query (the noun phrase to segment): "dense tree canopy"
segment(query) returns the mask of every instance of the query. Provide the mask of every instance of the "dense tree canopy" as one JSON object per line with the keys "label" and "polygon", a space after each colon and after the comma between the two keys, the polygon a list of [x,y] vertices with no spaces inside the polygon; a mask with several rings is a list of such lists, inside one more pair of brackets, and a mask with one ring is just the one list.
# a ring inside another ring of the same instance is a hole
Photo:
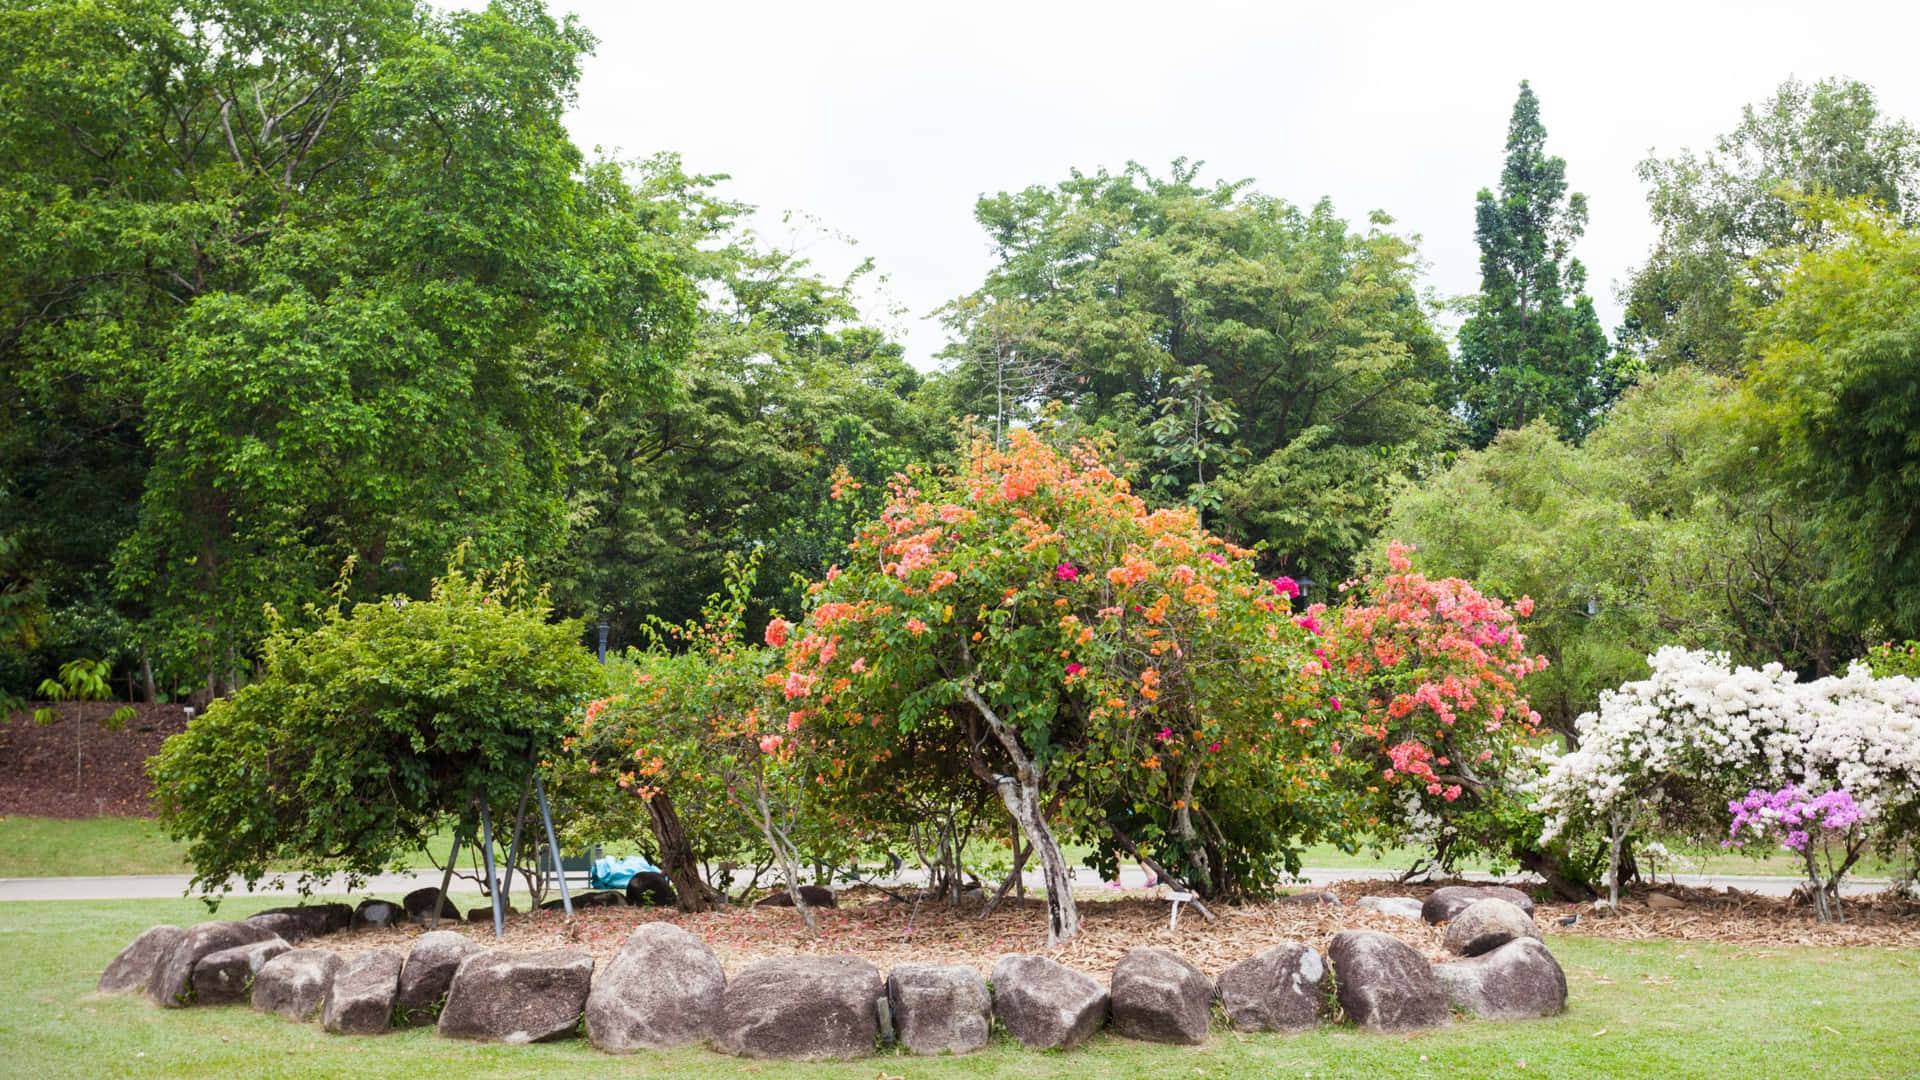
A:
{"label": "dense tree canopy", "polygon": [[[1077,424],[1112,430],[1163,497],[1226,513],[1242,541],[1268,540],[1278,564],[1334,579],[1347,572],[1355,534],[1370,535],[1381,475],[1447,442],[1450,423],[1433,405],[1429,381],[1444,367],[1444,351],[1416,291],[1414,245],[1386,231],[1391,219],[1376,213],[1365,232],[1352,230],[1326,200],[1306,210],[1250,190],[1246,182],[1197,183],[1199,166],[1182,161],[1163,179],[1136,165],[982,198],[975,215],[992,239],[998,261],[981,289],[945,309],[957,341],[946,353],[960,406],[981,416],[1023,418],[1046,399],[1064,402]],[[1315,506],[1313,522],[1275,508]]]}
{"label": "dense tree canopy", "polygon": [[[792,576],[815,577],[839,557],[891,473],[924,456],[928,442],[945,444],[946,432],[929,430],[911,399],[921,380],[893,344],[861,321],[848,283],[825,282],[794,253],[769,247],[739,223],[750,208],[713,194],[720,177],[688,176],[671,156],[661,156],[635,171],[650,230],[701,289],[702,300],[690,351],[673,375],[669,395],[621,376],[596,380],[581,397],[584,425],[580,453],[568,471],[570,529],[564,551],[542,565],[557,583],[557,602],[565,611],[608,618],[617,649],[650,613],[675,624],[699,613],[704,598],[720,589],[726,555],[755,548],[764,552],[756,606],[798,606]],[[866,483],[871,497],[836,503],[828,497],[833,473],[844,466]]]}
{"label": "dense tree canopy", "polygon": [[1833,238],[1824,250],[1803,257],[1786,279],[1779,299],[1761,314],[1753,339],[1758,352],[1741,401],[1769,478],[1815,526],[1824,572],[1816,579],[1831,610],[1857,633],[1883,638],[1920,637],[1920,234],[1864,204],[1826,204],[1809,211]]}
{"label": "dense tree canopy", "polygon": [[235,658],[262,632],[261,604],[317,598],[346,556],[358,558],[357,592],[423,588],[427,573],[464,540],[483,558],[551,551],[563,536],[562,470],[570,460],[581,416],[562,389],[593,379],[648,386],[687,336],[693,299],[684,279],[644,228],[619,170],[585,163],[560,124],[591,36],[526,0],[441,15],[405,2],[294,5],[265,0],[114,0],[108,3],[9,3],[0,8],[0,156],[14,164],[0,184],[0,249],[10,285],[0,300],[0,390],[8,414],[0,440],[0,533],[19,536],[61,600],[106,593],[102,570],[111,559],[119,609],[179,663],[225,684]]}
{"label": "dense tree canopy", "polygon": [[1682,370],[1653,379],[1626,393],[1603,426],[1579,447],[1563,442],[1542,421],[1504,434],[1484,450],[1462,454],[1454,466],[1396,499],[1386,533],[1416,545],[1418,566],[1471,579],[1490,591],[1531,594],[1537,604],[1531,639],[1554,663],[1529,681],[1531,699],[1550,724],[1564,731],[1608,688],[1645,675],[1645,656],[1667,643],[1728,651],[1753,663],[1781,661],[1820,674],[1842,664],[1860,644],[1825,613],[1815,585],[1822,570],[1811,529],[1793,503],[1755,474],[1738,424],[1721,405],[1733,391],[1727,380]]}
{"label": "dense tree canopy", "polygon": [[1638,168],[1659,238],[1645,265],[1633,274],[1622,296],[1626,306],[1620,341],[1656,369],[1685,364],[1736,376],[1746,360],[1744,307],[1763,307],[1779,294],[1773,274],[1800,254],[1823,247],[1831,236],[1821,220],[1799,213],[1795,200],[1813,196],[1866,199],[1910,228],[1920,216],[1920,134],[1905,122],[1882,114],[1872,88],[1853,80],[1829,79],[1809,85],[1789,78],[1767,102],[1743,108],[1741,123],[1703,155],[1684,150],[1672,158],[1648,158]]}

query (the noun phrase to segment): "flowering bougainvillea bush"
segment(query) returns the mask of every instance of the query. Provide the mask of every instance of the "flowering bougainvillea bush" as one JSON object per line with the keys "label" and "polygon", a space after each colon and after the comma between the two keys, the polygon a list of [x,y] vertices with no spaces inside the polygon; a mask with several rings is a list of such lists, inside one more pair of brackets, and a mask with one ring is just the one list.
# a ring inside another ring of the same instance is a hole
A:
{"label": "flowering bougainvillea bush", "polygon": [[1425,846],[1442,867],[1476,851],[1504,858],[1514,774],[1532,760],[1527,751],[1539,739],[1539,718],[1522,691],[1522,680],[1547,665],[1544,657],[1529,654],[1517,621],[1531,613],[1532,601],[1525,597],[1510,605],[1457,578],[1430,578],[1412,570],[1408,549],[1396,542],[1387,547],[1387,573],[1347,585],[1345,602],[1336,610],[1313,604],[1300,621],[1319,638],[1313,654],[1333,670],[1349,697],[1332,703],[1349,717],[1345,754],[1371,764],[1363,792],[1376,838],[1390,844]]}
{"label": "flowering bougainvillea bush", "polygon": [[856,846],[810,780],[814,767],[801,742],[790,737],[778,684],[776,650],[743,641],[746,608],[753,587],[753,560],[731,560],[724,592],[709,599],[700,619],[683,624],[651,624],[652,648],[630,654],[632,687],[589,704],[576,732],[565,741],[565,791],[605,818],[632,820],[643,808],[684,908],[695,909],[710,891],[690,864],[725,857],[752,862],[758,850],[780,866],[791,897],[811,926],[814,920],[798,892],[803,866],[842,863]]}
{"label": "flowering bougainvillea bush", "polygon": [[[1858,827],[1885,847],[1909,841],[1920,818],[1920,682],[1903,676],[1876,679],[1866,664],[1856,663],[1844,674],[1803,683],[1776,663],[1758,669],[1733,666],[1725,654],[1666,647],[1650,657],[1651,677],[1602,694],[1599,709],[1576,720],[1579,748],[1553,761],[1534,789],[1546,818],[1545,837],[1582,829],[1606,834],[1615,852],[1611,874],[1617,898],[1619,855],[1629,835],[1653,827],[1703,840],[1725,828],[1727,809],[1760,787],[1776,790],[1791,785],[1808,792],[1844,791],[1858,812]],[[1818,887],[1834,900],[1847,863]]]}
{"label": "flowering bougainvillea bush", "polygon": [[1348,807],[1351,787],[1332,775],[1338,706],[1308,629],[1294,620],[1291,582],[1261,580],[1249,553],[1203,531],[1192,509],[1150,510],[1089,444],[1064,452],[1021,430],[1002,448],[976,440],[955,473],[916,472],[897,479],[886,509],[814,591],[803,622],[769,626],[769,642],[785,648],[786,725],[821,763],[821,785],[874,787],[871,776],[893,768],[954,769],[955,757],[998,796],[1038,857],[1048,888],[1050,941],[1066,940],[1078,923],[1058,834],[1093,845],[1108,856],[1144,854],[1207,895],[1265,883]]}

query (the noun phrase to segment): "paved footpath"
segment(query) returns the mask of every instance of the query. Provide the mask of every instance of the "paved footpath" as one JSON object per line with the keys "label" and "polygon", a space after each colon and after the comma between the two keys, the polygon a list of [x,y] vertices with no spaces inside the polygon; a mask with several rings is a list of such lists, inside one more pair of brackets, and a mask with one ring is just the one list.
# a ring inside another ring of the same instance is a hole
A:
{"label": "paved footpath", "polygon": [[[190,874],[121,876],[0,879],[0,901],[21,901],[171,898],[187,895]],[[1764,895],[1785,896],[1800,884],[1791,877],[1746,875],[1681,875],[1669,878],[1678,885],[1709,888],[1732,887]],[[372,877],[356,894],[393,899],[422,886],[438,886],[442,872],[432,868]],[[1398,877],[1398,871],[1363,868],[1305,868],[1301,886],[1321,886],[1344,880],[1388,880]],[[1885,879],[1849,879],[1843,885],[1843,895],[1867,895],[1884,890],[1890,883]],[[1114,888],[1147,888],[1146,876],[1136,867],[1126,867]],[[1074,874],[1077,887],[1091,889],[1110,886],[1090,870],[1076,867]],[[345,895],[344,878],[319,883],[312,891],[320,895]],[[298,891],[291,878],[279,890],[261,887],[255,895],[294,896]],[[1535,879],[1522,875],[1498,880],[1527,884]],[[469,881],[466,890],[456,887],[449,894],[456,897],[464,890],[478,894]],[[1029,874],[1029,886],[1039,886],[1042,882],[1037,874]],[[248,895],[238,881],[232,896]],[[910,876],[897,883],[911,886]],[[1467,875],[1492,880],[1484,875]]]}

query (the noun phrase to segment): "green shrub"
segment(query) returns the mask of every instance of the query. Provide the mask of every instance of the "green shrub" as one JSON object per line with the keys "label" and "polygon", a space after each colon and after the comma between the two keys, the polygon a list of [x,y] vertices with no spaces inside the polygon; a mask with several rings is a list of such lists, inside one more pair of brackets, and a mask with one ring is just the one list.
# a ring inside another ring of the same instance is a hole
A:
{"label": "green shrub", "polygon": [[298,869],[303,887],[315,878],[343,871],[358,883],[451,822],[465,844],[478,831],[478,796],[488,798],[500,817],[516,802],[532,768],[557,751],[577,709],[604,684],[598,666],[580,644],[577,624],[550,622],[544,595],[531,595],[512,574],[471,578],[451,568],[424,602],[395,597],[317,612],[317,628],[275,631],[266,644],[264,677],[194,720],[186,732],[169,739],[150,766],[163,825],[175,838],[187,839],[197,887],[215,904],[235,874],[252,886],[273,866]]}

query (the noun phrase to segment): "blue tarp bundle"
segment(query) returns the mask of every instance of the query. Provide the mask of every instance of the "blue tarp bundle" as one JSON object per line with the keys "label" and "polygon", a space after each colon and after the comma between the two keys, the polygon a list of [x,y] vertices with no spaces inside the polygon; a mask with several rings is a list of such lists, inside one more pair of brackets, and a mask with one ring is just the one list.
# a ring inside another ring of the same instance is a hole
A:
{"label": "blue tarp bundle", "polygon": [[656,866],[640,856],[606,857],[597,859],[592,863],[589,875],[589,887],[596,889],[624,889],[633,877],[644,872],[659,872]]}

